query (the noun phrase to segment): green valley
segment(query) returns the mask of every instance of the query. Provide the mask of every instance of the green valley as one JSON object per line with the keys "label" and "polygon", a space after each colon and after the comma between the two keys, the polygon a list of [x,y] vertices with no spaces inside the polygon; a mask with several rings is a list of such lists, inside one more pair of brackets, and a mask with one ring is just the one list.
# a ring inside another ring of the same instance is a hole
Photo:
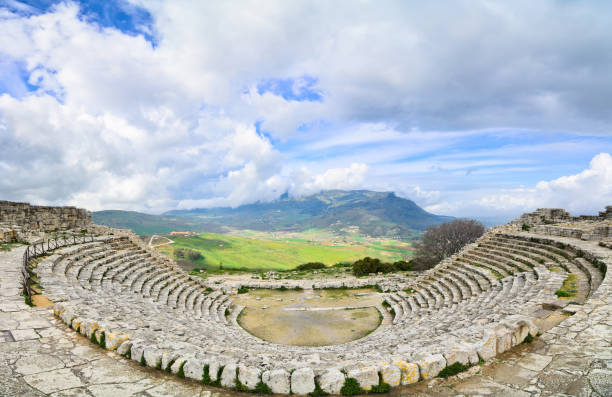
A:
{"label": "green valley", "polygon": [[253,233],[256,237],[209,233],[202,233],[195,236],[167,236],[175,243],[160,246],[156,249],[174,259],[174,250],[180,248],[198,251],[203,256],[195,261],[179,260],[180,265],[187,270],[195,268],[222,269],[285,270],[307,262],[320,262],[330,265],[340,262],[352,262],[366,256],[374,257],[386,261],[393,261],[410,258],[412,254],[410,243],[388,239],[366,238],[361,236],[326,239],[315,240],[316,231],[306,231],[303,235],[299,233],[282,236],[278,234],[268,235],[261,233]]}

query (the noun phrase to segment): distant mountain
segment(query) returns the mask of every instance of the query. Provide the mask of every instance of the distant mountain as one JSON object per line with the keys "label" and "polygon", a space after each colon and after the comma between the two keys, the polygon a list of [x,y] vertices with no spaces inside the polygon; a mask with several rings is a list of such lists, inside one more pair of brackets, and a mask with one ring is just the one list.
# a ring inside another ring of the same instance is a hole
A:
{"label": "distant mountain", "polygon": [[171,230],[185,230],[221,232],[228,227],[238,229],[249,229],[265,231],[300,231],[312,228],[331,229],[340,233],[350,227],[358,227],[360,233],[375,236],[408,236],[414,232],[423,230],[429,226],[453,219],[449,217],[436,215],[427,212],[410,200],[398,197],[392,192],[377,192],[362,190],[351,191],[331,190],[305,197],[293,198],[284,195],[274,202],[248,204],[235,208],[230,207],[170,211],[159,216],[120,211],[100,211],[93,214],[96,223],[117,227],[131,228],[140,234],[165,233]]}

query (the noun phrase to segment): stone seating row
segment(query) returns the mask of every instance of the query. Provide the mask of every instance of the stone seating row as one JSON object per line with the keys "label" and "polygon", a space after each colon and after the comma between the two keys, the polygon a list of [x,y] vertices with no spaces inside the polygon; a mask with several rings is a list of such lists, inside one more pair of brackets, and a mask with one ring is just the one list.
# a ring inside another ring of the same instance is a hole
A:
{"label": "stone seating row", "polygon": [[[181,355],[188,364],[208,362],[208,368],[220,368],[223,364],[222,378],[226,367],[240,366],[250,372],[277,376],[282,368],[273,368],[270,363],[282,364],[283,369],[299,364],[304,354],[317,354],[325,360],[309,371],[330,390],[334,389],[324,381],[333,375],[338,379],[338,363],[349,374],[359,379],[364,387],[368,387],[368,380],[381,377],[385,382],[395,385],[420,377],[426,378],[439,367],[451,363],[456,356],[486,357],[499,351],[490,344],[497,344],[497,334],[510,335],[514,326],[502,326],[501,322],[516,315],[511,307],[501,308],[504,303],[515,305],[519,298],[528,299],[544,289],[527,294],[522,290],[527,286],[534,287],[535,276],[515,276],[502,283],[488,277],[485,271],[476,267],[446,266],[438,279],[429,277],[422,280],[422,288],[406,305],[421,308],[420,315],[386,330],[381,338],[365,338],[342,345],[321,347],[317,349],[288,346],[282,348],[254,338],[225,317],[230,297],[216,290],[205,299],[210,303],[202,306],[201,297],[190,299],[195,294],[186,287],[179,289],[188,279],[176,273],[176,269],[157,269],[150,272],[143,271],[130,280],[130,269],[147,268],[133,255],[123,257],[110,250],[106,255],[118,260],[102,264],[103,272],[95,269],[90,273],[102,274],[101,282],[95,277],[74,278],[73,273],[59,272],[53,276],[64,276],[63,284],[73,289],[73,302],[57,306],[57,311],[68,324],[100,337],[108,331],[110,347],[126,349],[129,342],[131,358],[142,360],[145,344],[152,353],[143,359],[147,365],[159,366],[163,354]],[[95,262],[102,259],[100,247],[86,246],[70,254],[80,264],[71,264],[73,268],[92,266],[87,254],[96,255]],[[184,297],[186,310],[193,303],[204,314],[213,314],[209,319],[194,326],[193,317],[179,304],[169,304],[170,296]],[[450,341],[472,340],[471,348],[458,349]],[[451,322],[462,321],[468,326],[450,333]],[[521,317],[519,328],[528,330],[534,326]],[[512,337],[503,336],[500,349],[512,343]],[[393,356],[406,358],[384,368],[380,362],[392,363]],[[290,374],[289,383],[300,389],[299,379]],[[116,335],[131,335],[129,339],[118,345]],[[398,339],[413,342],[396,349]],[[419,322],[417,327],[405,327],[407,321]],[[365,357],[371,364],[364,367],[362,361]],[[239,314],[239,308],[231,313],[233,318]],[[96,284],[96,288],[88,288],[88,283]],[[487,313],[486,308],[498,308]],[[269,385],[277,385],[268,378]]]}
{"label": "stone seating row", "polygon": [[[116,291],[129,291],[147,297],[171,307],[190,312],[197,317],[210,316],[216,321],[226,323],[225,315],[219,313],[219,309],[223,309],[223,314],[231,302],[230,297],[219,293],[212,297],[206,297],[211,291],[173,267],[165,265],[125,240],[105,244],[93,243],[66,252],[64,256],[51,265],[51,272],[59,277],[58,281],[64,286],[68,283],[79,283],[84,289],[91,290],[106,289]],[[215,298],[221,298],[218,303]]]}

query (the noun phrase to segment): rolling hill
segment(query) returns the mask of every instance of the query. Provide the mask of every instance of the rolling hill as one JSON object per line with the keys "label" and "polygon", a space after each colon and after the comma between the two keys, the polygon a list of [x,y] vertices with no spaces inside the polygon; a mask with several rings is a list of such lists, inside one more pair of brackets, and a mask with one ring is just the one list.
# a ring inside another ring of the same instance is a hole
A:
{"label": "rolling hill", "polygon": [[391,192],[376,192],[364,190],[346,191],[332,190],[305,197],[292,198],[285,195],[272,202],[243,205],[235,208],[214,208],[170,211],[161,215],[152,215],[122,211],[100,211],[93,214],[95,223],[124,228],[129,228],[140,234],[166,233],[172,230],[186,230],[200,232],[222,232],[230,229],[247,229],[263,231],[301,231],[315,228],[332,230],[337,233],[342,233],[349,229],[353,230],[357,227],[360,234],[375,236],[407,236],[433,225],[447,221],[453,218],[428,213],[412,201],[397,196]]}

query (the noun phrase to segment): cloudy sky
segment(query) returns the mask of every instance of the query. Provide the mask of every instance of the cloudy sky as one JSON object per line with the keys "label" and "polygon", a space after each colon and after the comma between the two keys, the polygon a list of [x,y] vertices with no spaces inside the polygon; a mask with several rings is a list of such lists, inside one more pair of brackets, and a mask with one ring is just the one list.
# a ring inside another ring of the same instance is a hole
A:
{"label": "cloudy sky", "polygon": [[170,209],[230,205],[273,199],[287,191],[295,197],[333,188],[394,191],[435,213],[488,218],[510,217],[538,207],[566,207],[574,213],[593,213],[612,201],[612,5],[606,1],[471,0],[467,1],[226,1],[153,1],[149,0],[73,2],[0,0],[0,199],[79,206],[91,209],[126,209],[157,213]]}

